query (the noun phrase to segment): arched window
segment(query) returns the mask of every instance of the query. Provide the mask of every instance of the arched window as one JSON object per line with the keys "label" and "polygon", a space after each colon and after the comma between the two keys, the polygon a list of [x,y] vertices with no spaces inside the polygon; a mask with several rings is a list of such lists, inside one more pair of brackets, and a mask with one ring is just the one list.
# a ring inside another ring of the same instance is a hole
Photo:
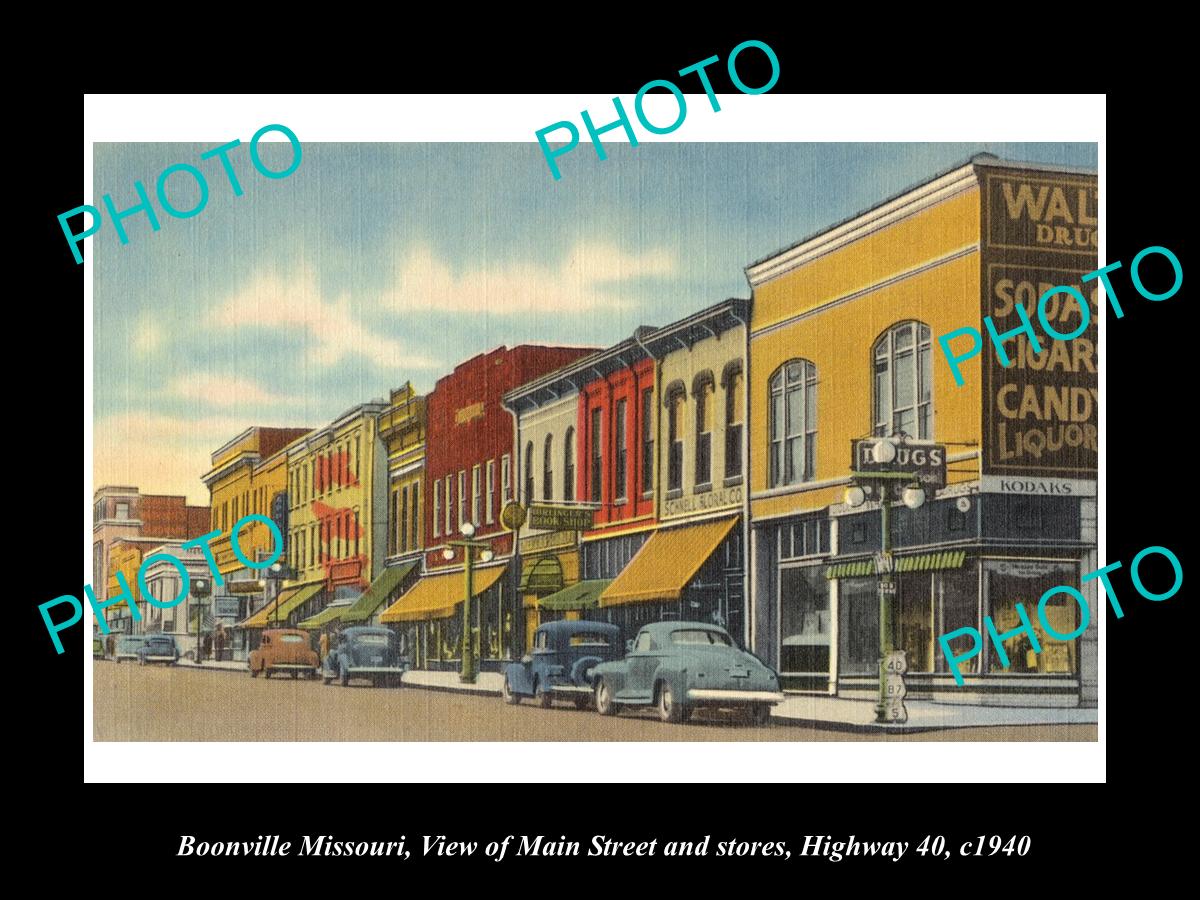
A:
{"label": "arched window", "polygon": [[769,487],[795,484],[813,479],[815,470],[817,381],[816,368],[809,360],[798,359],[785,362],[771,377],[769,383]]}
{"label": "arched window", "polygon": [[726,480],[738,478],[742,473],[742,443],[744,416],[744,377],[740,361],[726,365],[722,375],[722,382],[725,392],[725,451],[724,476]]}
{"label": "arched window", "polygon": [[553,467],[552,463],[553,443],[552,435],[547,435],[544,443],[543,462],[543,500],[550,501],[553,499]]}
{"label": "arched window", "polygon": [[714,413],[715,386],[712,373],[705,371],[697,375],[693,383],[693,397],[695,401],[695,445],[694,486],[705,487],[712,485],[712,437]]}
{"label": "arched window", "polygon": [[931,332],[929,326],[914,320],[893,325],[878,339],[873,349],[874,388],[873,393],[873,435],[890,436],[901,432],[918,439],[932,439],[933,433]]}
{"label": "arched window", "polygon": [[682,491],[683,471],[683,427],[684,408],[686,401],[686,390],[681,382],[676,382],[667,388],[665,399],[667,410],[667,447],[668,455],[667,478],[667,492]]}
{"label": "arched window", "polygon": [[525,449],[524,472],[524,496],[526,505],[532,502],[534,498],[533,442],[528,442]]}
{"label": "arched window", "polygon": [[575,431],[573,427],[569,427],[566,432],[564,440],[564,488],[563,492],[564,500],[569,501],[574,501],[575,474],[574,443]]}

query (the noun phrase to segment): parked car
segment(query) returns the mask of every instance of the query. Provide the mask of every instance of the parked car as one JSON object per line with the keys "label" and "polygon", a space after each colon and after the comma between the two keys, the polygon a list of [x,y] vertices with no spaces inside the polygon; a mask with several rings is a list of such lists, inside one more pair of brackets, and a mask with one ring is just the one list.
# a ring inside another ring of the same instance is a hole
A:
{"label": "parked car", "polygon": [[137,657],[139,665],[145,665],[153,663],[165,663],[169,665],[175,665],[179,658],[179,651],[172,634],[158,633],[145,636],[145,639],[137,652]]}
{"label": "parked car", "polygon": [[261,674],[268,679],[274,672],[289,672],[294,680],[302,674],[309,678],[317,677],[320,662],[316,651],[312,648],[310,635],[305,631],[297,629],[268,629],[263,633],[259,647],[251,652],[249,658],[249,670],[252,678]]}
{"label": "parked car", "polygon": [[680,722],[687,720],[694,709],[700,706],[741,710],[748,713],[755,724],[767,724],[771,706],[784,700],[777,674],[752,654],[739,648],[724,629],[709,623],[670,621],[645,625],[629,644],[624,660],[602,663],[593,670],[596,711],[602,715],[615,715],[623,705],[655,705],[663,721]]}
{"label": "parked car", "polygon": [[122,659],[135,660],[138,658],[138,651],[146,640],[146,636],[140,635],[124,635],[118,638],[114,660],[116,663],[120,663]]}
{"label": "parked car", "polygon": [[388,685],[401,686],[401,677],[407,668],[407,659],[401,655],[397,636],[386,627],[356,627],[344,628],[338,635],[335,643],[323,661],[324,684],[329,685],[337,678],[343,686],[347,686],[352,678],[368,678],[375,686]]}
{"label": "parked car", "polygon": [[93,636],[93,659],[103,659],[106,655],[104,638]]}
{"label": "parked car", "polygon": [[593,691],[592,669],[600,663],[620,658],[619,630],[617,626],[599,622],[577,621],[556,621],[542,624],[535,631],[532,650],[518,662],[509,665],[504,669],[503,697],[507,704],[518,704],[522,697],[535,697],[542,708],[550,708],[555,698],[572,700],[579,709],[586,708]]}

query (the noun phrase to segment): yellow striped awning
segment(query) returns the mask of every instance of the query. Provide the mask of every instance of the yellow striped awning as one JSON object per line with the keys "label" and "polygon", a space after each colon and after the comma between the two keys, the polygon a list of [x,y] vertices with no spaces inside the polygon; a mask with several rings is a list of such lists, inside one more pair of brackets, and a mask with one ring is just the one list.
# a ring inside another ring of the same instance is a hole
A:
{"label": "yellow striped awning", "polygon": [[[929,571],[961,568],[965,561],[967,551],[944,551],[940,552],[898,557],[895,562],[895,571],[900,573],[922,571]],[[828,579],[872,576],[877,575],[874,558],[833,564],[826,567],[825,576]]]}
{"label": "yellow striped awning", "polygon": [[679,600],[683,590],[734,527],[739,517],[726,518],[654,532],[625,568],[600,595],[600,606],[605,607],[630,603]]}
{"label": "yellow striped awning", "polygon": [[283,590],[277,598],[239,624],[242,628],[265,628],[277,621],[282,625],[286,623],[287,616],[298,607],[313,597],[323,589],[324,582],[316,583]]}
{"label": "yellow striped awning", "polygon": [[[427,575],[419,579],[416,584],[380,615],[380,622],[384,624],[411,621],[421,621],[446,618],[454,614],[456,607],[463,602],[466,590],[464,571],[438,575]],[[473,570],[473,596],[478,596],[495,584],[507,569],[505,565]]]}

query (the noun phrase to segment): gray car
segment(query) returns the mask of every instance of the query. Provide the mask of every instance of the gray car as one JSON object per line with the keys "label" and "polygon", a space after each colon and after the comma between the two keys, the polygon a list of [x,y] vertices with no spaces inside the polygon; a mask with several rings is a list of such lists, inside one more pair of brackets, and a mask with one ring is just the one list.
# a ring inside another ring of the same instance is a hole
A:
{"label": "gray car", "polygon": [[705,622],[661,622],[644,626],[628,645],[624,660],[601,663],[593,668],[595,707],[601,715],[615,715],[622,706],[655,706],[664,722],[685,722],[695,708],[703,707],[739,710],[747,713],[756,724],[767,724],[772,706],[784,700],[777,673],[752,654],[739,648],[724,629]]}

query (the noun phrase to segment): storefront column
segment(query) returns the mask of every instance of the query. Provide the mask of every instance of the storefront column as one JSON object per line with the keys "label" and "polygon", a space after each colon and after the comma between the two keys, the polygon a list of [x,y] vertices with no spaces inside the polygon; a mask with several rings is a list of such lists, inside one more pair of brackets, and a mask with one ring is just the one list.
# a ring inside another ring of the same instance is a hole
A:
{"label": "storefront column", "polygon": [[[1099,579],[1092,579],[1081,585],[1081,591],[1088,604],[1090,615],[1090,625],[1079,638],[1080,707],[1094,707],[1098,706],[1098,643],[1099,617],[1104,614],[1097,604]],[[1097,501],[1093,498],[1083,498],[1081,502],[1081,539],[1092,546],[1082,555],[1080,577],[1099,568],[1097,548]]]}

